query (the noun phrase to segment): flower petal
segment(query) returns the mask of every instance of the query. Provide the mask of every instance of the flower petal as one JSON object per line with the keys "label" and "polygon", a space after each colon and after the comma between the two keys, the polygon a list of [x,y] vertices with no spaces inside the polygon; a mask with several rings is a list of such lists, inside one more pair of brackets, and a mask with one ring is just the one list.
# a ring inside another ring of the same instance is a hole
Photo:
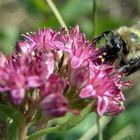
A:
{"label": "flower petal", "polygon": [[25,89],[16,89],[12,91],[11,94],[11,95],[13,99],[16,104],[20,104],[22,101],[25,95]]}
{"label": "flower petal", "polygon": [[89,97],[94,96],[96,95],[96,91],[94,90],[92,85],[88,85],[86,86],[81,90],[80,95],[81,98],[85,98]]}
{"label": "flower petal", "polygon": [[36,76],[29,76],[31,77],[27,77],[27,86],[30,87],[38,87],[43,84],[43,81],[40,77]]}
{"label": "flower petal", "polygon": [[79,57],[73,56],[71,60],[71,66],[73,69],[78,68],[81,64],[82,63],[81,59],[77,58]]}
{"label": "flower petal", "polygon": [[97,111],[100,116],[101,116],[105,113],[109,103],[109,101],[107,97],[100,97],[99,95],[98,100]]}

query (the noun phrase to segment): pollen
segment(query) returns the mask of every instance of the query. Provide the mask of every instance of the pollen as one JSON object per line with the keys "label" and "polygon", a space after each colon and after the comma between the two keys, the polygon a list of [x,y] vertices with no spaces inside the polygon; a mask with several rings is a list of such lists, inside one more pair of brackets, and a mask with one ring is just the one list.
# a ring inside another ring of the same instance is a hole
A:
{"label": "pollen", "polygon": [[103,62],[106,60],[103,58],[100,60]]}
{"label": "pollen", "polygon": [[101,55],[99,55],[98,58],[102,59],[104,57]]}
{"label": "pollen", "polygon": [[106,56],[108,54],[105,52],[104,51],[103,56]]}

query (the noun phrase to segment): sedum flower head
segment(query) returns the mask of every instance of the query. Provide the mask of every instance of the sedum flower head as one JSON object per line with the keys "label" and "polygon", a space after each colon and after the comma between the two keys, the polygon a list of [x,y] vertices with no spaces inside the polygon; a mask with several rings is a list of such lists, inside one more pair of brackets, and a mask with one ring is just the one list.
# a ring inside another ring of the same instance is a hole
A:
{"label": "sedum flower head", "polygon": [[76,105],[77,101],[81,101],[81,106],[86,104],[88,102],[84,102],[87,98],[95,101],[94,108],[96,107],[97,113],[100,115],[107,114],[114,115],[119,113],[124,110],[123,104],[125,100],[122,90],[122,86],[128,86],[131,84],[128,82],[124,82],[120,73],[111,65],[103,64],[99,56],[101,50],[97,50],[94,45],[89,42],[86,38],[84,34],[80,33],[79,26],[76,26],[67,32],[63,29],[57,32],[51,29],[41,29],[35,33],[23,35],[24,40],[17,41],[15,51],[10,56],[6,56],[0,52],[0,92],[6,92],[7,98],[10,96],[15,104],[22,105],[28,105],[28,109],[23,110],[24,115],[34,109],[29,107],[35,106],[34,110],[40,108],[44,115],[49,115],[55,117],[65,115],[69,111],[72,109],[77,109]]}

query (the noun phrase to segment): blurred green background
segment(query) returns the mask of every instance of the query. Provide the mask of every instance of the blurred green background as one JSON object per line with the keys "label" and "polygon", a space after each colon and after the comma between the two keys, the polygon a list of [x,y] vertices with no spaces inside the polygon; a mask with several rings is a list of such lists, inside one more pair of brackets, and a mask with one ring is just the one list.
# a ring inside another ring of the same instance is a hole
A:
{"label": "blurred green background", "polygon": [[[52,11],[49,7],[45,0],[0,0],[0,50],[9,55],[14,48],[16,40],[21,38],[19,34],[36,31],[40,28],[45,27],[50,27],[56,30],[60,28],[60,26],[57,20]],[[130,76],[129,78],[134,80],[134,85],[131,89],[127,90],[123,89],[126,97],[126,110],[121,114],[117,116],[111,118],[106,116],[103,121],[104,129],[104,140],[118,140],[126,135],[130,135],[134,133],[140,133],[140,76],[140,72],[136,72],[136,73]],[[140,20],[140,0],[97,0],[97,7],[96,11],[97,15],[96,22],[96,36],[104,31],[115,29],[123,25],[130,26],[134,24]],[[84,32],[89,40],[94,36],[93,31],[94,31],[93,26],[94,26],[93,19],[93,0],[54,0],[55,5],[59,10],[65,21],[68,27],[72,27],[78,24],[80,27],[82,32]],[[98,140],[96,129],[96,115],[92,112],[83,122],[74,128],[66,132],[51,134],[47,137],[47,140],[87,140],[92,138],[92,140]]]}

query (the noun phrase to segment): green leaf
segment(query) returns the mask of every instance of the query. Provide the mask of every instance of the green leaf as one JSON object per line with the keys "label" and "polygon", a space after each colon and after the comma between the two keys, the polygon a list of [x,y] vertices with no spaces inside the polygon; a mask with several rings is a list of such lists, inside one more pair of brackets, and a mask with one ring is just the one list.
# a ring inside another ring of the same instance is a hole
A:
{"label": "green leaf", "polygon": [[61,125],[58,127],[62,130],[67,130],[72,128],[79,124],[81,121],[82,123],[82,120],[86,118],[88,114],[92,111],[93,107],[93,104],[90,104],[84,108],[81,112],[80,115],[73,115],[71,118]]}
{"label": "green leaf", "polygon": [[119,140],[140,140],[140,134],[134,134],[130,136],[129,135]]}
{"label": "green leaf", "polygon": [[19,111],[12,107],[8,105],[0,104],[0,113],[4,113],[6,116],[6,117],[11,119],[15,122],[19,124],[21,124],[25,122],[25,118],[24,117]]}
{"label": "green leaf", "polygon": [[11,119],[11,123],[10,120],[7,126],[7,135],[5,136],[7,136],[6,140],[16,140],[18,135],[19,129],[19,124],[14,122],[13,123]]}
{"label": "green leaf", "polygon": [[5,123],[6,123],[7,130],[6,135],[6,140],[16,140],[17,136],[18,136],[19,128],[24,122],[25,124],[25,119],[23,115],[17,110],[11,106],[2,104],[0,104],[0,120]]}
{"label": "green leaf", "polygon": [[4,140],[3,139],[5,140],[6,134],[7,124],[7,120],[8,122],[6,115],[4,113],[0,112],[0,123],[1,127],[0,136],[0,140]]}

